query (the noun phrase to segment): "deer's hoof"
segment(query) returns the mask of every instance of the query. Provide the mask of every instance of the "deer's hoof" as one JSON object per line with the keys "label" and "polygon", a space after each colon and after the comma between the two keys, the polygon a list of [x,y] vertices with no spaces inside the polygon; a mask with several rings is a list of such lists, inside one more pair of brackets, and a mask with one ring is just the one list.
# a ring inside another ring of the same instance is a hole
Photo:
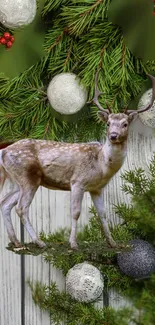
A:
{"label": "deer's hoof", "polygon": [[22,244],[17,240],[13,242],[12,242],[16,248],[21,248],[22,246]]}
{"label": "deer's hoof", "polygon": [[108,242],[108,245],[112,248],[118,248],[119,245],[114,241],[110,242]]}
{"label": "deer's hoof", "polygon": [[111,242],[113,243],[108,243],[111,248],[118,249],[119,250],[120,249],[129,248],[129,245],[126,245],[122,243]]}
{"label": "deer's hoof", "polygon": [[35,240],[35,244],[36,244],[41,248],[47,247],[46,246],[46,244],[42,241],[41,240],[37,240],[36,242]]}
{"label": "deer's hoof", "polygon": [[71,249],[76,250],[78,250],[78,246],[76,242],[72,242],[70,243]]}

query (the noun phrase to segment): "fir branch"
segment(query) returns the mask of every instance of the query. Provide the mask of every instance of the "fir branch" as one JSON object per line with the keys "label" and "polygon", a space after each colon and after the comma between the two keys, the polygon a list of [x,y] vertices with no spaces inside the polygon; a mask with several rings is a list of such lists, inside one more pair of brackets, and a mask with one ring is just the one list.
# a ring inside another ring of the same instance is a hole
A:
{"label": "fir branch", "polygon": [[51,11],[54,10],[58,10],[61,6],[65,5],[69,5],[67,4],[71,1],[69,0],[61,0],[61,2],[58,0],[47,0],[44,6],[43,12],[43,16],[47,14]]}
{"label": "fir branch", "polygon": [[80,303],[71,298],[68,294],[64,292],[60,292],[57,287],[56,284],[51,282],[50,286],[46,286],[41,284],[37,282],[33,284],[29,281],[29,285],[31,289],[34,302],[43,310],[48,311],[52,322],[57,325],[66,320],[68,325],[75,325],[79,324],[92,325],[97,325],[102,324],[107,325],[119,325],[121,322],[121,325],[128,325],[128,323],[131,318],[131,310],[126,308],[121,309],[120,311],[116,311],[111,308],[97,309],[90,303]]}
{"label": "fir branch", "polygon": [[107,7],[109,3],[109,0],[108,1],[104,0],[98,0],[94,2],[94,0],[85,1],[85,3],[81,0],[76,1],[77,5],[76,7],[74,1],[75,0],[72,0],[71,5],[65,6],[63,7],[61,15],[63,19],[68,27],[70,34],[73,34],[77,36],[84,34],[86,32],[97,22],[98,18],[104,19],[106,16],[107,11]]}
{"label": "fir branch", "polygon": [[134,169],[136,170],[127,171],[121,176],[124,182],[122,188],[124,192],[131,195],[132,204],[129,206],[123,203],[115,206],[116,212],[122,218],[130,225],[136,225],[135,230],[135,235],[142,237],[140,238],[148,239],[154,244],[155,221],[154,217],[155,211],[154,201],[155,193],[155,172],[154,174],[155,168],[155,156],[153,156],[150,163],[149,168],[149,173],[146,173],[142,168]]}
{"label": "fir branch", "polygon": [[92,5],[90,8],[83,13],[82,12],[81,16],[85,15],[89,15],[99,4],[103,2],[103,0],[95,0],[97,1],[93,4]]}
{"label": "fir branch", "polygon": [[[142,168],[138,168],[132,171],[127,171],[122,174],[121,177],[125,182],[122,186],[122,189],[125,193],[130,194],[133,196],[137,195],[142,194],[148,189],[149,185],[149,181],[146,175],[145,176],[145,172]],[[127,185],[126,182],[130,184],[131,185]]]}
{"label": "fir branch", "polygon": [[[57,73],[73,71],[80,77],[83,84],[89,88],[89,98],[92,98],[94,90],[94,80],[96,71],[100,65],[102,69],[99,80],[99,88],[104,91],[104,96],[101,97],[101,103],[104,107],[106,100],[112,107],[114,112],[121,111],[124,106],[126,106],[131,99],[138,95],[143,82],[146,78],[145,74],[155,67],[154,61],[150,61],[144,64],[142,60],[134,58],[131,54],[128,49],[124,47],[124,41],[121,29],[111,24],[106,17],[106,12],[110,1],[88,0],[84,2],[82,0],[74,1],[75,0],[65,1],[51,0],[46,2],[44,12],[52,14],[52,19],[49,25],[49,30],[46,36],[44,47],[46,51],[45,57],[40,62],[23,73],[19,77],[9,80],[1,75],[0,80],[0,114],[1,118],[0,125],[1,137],[6,140],[15,140],[27,137],[44,138],[68,141],[86,141],[99,140],[105,135],[105,126],[98,120],[96,107],[92,105],[89,114],[82,115],[75,123],[70,123],[61,122],[53,117],[47,100],[46,91],[47,86],[51,78]],[[71,36],[72,28],[75,30]],[[67,27],[71,25],[71,30]]]}

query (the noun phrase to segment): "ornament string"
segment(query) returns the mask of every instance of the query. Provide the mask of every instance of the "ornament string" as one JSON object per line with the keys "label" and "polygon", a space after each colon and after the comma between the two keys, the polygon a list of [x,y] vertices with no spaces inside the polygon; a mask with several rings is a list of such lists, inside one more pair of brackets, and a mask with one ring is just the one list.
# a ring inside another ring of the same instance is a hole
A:
{"label": "ornament string", "polygon": [[155,0],[153,0],[154,5],[153,6],[153,14],[155,17]]}
{"label": "ornament string", "polygon": [[104,274],[102,273],[104,272],[101,272],[104,280],[103,296],[103,306],[105,307],[109,307],[109,298],[108,283],[108,277]]}

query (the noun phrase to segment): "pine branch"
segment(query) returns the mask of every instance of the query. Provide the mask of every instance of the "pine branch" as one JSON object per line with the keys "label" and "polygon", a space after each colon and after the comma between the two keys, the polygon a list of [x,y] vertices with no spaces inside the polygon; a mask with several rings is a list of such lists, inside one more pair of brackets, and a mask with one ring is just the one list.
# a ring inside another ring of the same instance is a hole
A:
{"label": "pine branch", "polygon": [[85,3],[81,0],[76,1],[77,5],[75,8],[74,0],[72,0],[71,5],[65,6],[63,7],[61,15],[63,19],[68,27],[70,34],[73,34],[77,36],[81,35],[87,32],[90,28],[94,26],[98,19],[103,19],[106,17],[107,9],[109,2],[109,0],[99,0],[93,1],[95,0],[89,0],[85,1]]}
{"label": "pine branch", "polygon": [[99,80],[99,88],[104,91],[104,96],[101,97],[101,103],[104,107],[106,100],[112,107],[114,112],[121,111],[123,107],[129,103],[130,99],[134,98],[139,94],[143,82],[146,78],[145,74],[151,69],[155,67],[154,61],[145,64],[139,59],[134,58],[129,51],[127,47],[125,47],[121,29],[114,26],[107,20],[107,12],[109,1],[93,0],[82,1],[66,0],[61,1],[56,0],[50,1],[45,2],[44,15],[50,13],[43,19],[50,17],[49,28],[45,41],[44,46],[46,54],[42,61],[23,73],[18,77],[12,80],[8,80],[3,76],[0,77],[0,130],[2,139],[9,140],[15,140],[28,137],[53,139],[67,141],[78,141],[82,142],[102,139],[105,134],[105,124],[99,123],[96,107],[92,105],[85,115],[82,113],[80,118],[73,123],[60,122],[52,116],[51,108],[47,100],[46,89],[52,77],[57,74],[63,72],[74,72],[81,78],[81,82],[89,89],[89,99],[92,98],[94,91],[94,79],[98,66],[102,68]]}
{"label": "pine branch", "polygon": [[121,176],[124,182],[122,188],[125,193],[130,194],[133,203],[129,206],[123,203],[119,204],[115,206],[116,213],[122,218],[123,218],[129,227],[132,225],[131,230],[133,234],[133,226],[135,235],[150,241],[154,244],[155,218],[154,220],[155,208],[154,204],[155,192],[155,156],[153,156],[150,163],[149,168],[149,173],[146,173],[142,168],[134,169],[136,170],[127,171]]}
{"label": "pine branch", "polygon": [[67,293],[59,291],[55,283],[51,283],[49,287],[41,284],[37,282],[33,284],[29,281],[29,285],[31,289],[34,302],[43,310],[48,311],[50,315],[52,323],[57,325],[66,320],[68,325],[75,325],[79,324],[92,325],[97,325],[101,324],[108,325],[120,325],[120,321],[122,325],[127,325],[130,318],[131,310],[126,308],[121,309],[120,311],[116,311],[112,308],[96,309],[91,303],[85,304],[87,303],[80,303],[71,298]]}
{"label": "pine branch", "polygon": [[45,15],[49,13],[50,11],[55,10],[59,10],[57,9],[61,8],[61,6],[65,5],[69,5],[67,4],[71,1],[69,0],[61,0],[61,2],[58,0],[50,0],[46,1],[43,11],[43,15]]}

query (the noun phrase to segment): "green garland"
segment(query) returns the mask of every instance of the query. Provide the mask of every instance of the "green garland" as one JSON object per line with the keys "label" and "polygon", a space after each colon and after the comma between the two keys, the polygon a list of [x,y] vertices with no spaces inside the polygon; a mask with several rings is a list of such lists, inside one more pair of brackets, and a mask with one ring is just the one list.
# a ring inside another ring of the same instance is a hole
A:
{"label": "green garland", "polygon": [[71,71],[77,74],[81,79],[83,84],[89,88],[89,99],[92,98],[94,90],[94,82],[96,70],[100,67],[103,67],[99,79],[99,88],[103,90],[105,95],[100,99],[103,106],[106,100],[113,108],[114,112],[121,111],[130,101],[138,95],[146,78],[146,73],[153,70],[155,67],[154,61],[150,61],[144,64],[143,61],[133,56],[125,44],[121,29],[113,25],[107,18],[108,8],[110,1],[106,0],[66,1],[50,0],[45,3],[42,13],[42,18],[48,28],[43,46],[45,53],[44,58],[31,68],[12,80],[8,79],[4,76],[0,76],[0,131],[2,140],[17,140],[23,138],[39,138],[70,141],[82,141],[99,140],[104,135],[105,129],[104,125],[98,121],[96,107],[91,106],[89,112],[83,112],[76,122],[69,123],[59,121],[54,117],[46,95],[46,89],[52,77],[58,73]]}

